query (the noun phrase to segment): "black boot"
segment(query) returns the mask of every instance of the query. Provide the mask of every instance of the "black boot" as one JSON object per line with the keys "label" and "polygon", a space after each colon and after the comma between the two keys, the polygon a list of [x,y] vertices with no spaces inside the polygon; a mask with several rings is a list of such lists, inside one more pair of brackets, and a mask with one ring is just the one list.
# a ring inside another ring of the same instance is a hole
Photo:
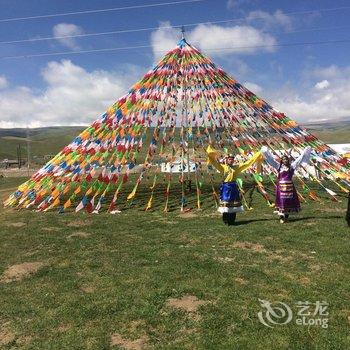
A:
{"label": "black boot", "polygon": [[235,224],[236,217],[236,213],[229,213],[228,215],[228,219],[227,223],[230,227],[231,226]]}
{"label": "black boot", "polygon": [[228,224],[228,213],[223,213],[222,215],[222,219],[225,224]]}

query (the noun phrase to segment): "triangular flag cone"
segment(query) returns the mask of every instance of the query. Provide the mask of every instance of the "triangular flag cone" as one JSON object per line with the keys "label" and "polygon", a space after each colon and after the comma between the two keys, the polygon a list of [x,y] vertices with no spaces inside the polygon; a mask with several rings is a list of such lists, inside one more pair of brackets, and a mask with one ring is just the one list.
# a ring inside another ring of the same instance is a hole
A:
{"label": "triangular flag cone", "polygon": [[[114,193],[114,197],[102,197],[110,213],[119,212],[120,202],[125,196],[119,195],[124,190],[131,206],[149,173],[164,172],[167,179],[164,210],[168,212],[171,201],[170,188],[171,173],[179,173],[173,179],[182,179],[178,184],[175,180],[172,186],[182,187],[180,191],[175,188],[173,194],[179,196],[176,201],[184,211],[189,204],[187,193],[191,186],[191,181],[196,184],[198,208],[204,191],[198,187],[200,167],[206,168],[204,150],[209,143],[226,153],[236,153],[243,160],[263,145],[300,152],[307,146],[311,146],[320,161],[316,168],[323,178],[335,182],[340,190],[348,191],[350,184],[349,172],[350,160],[341,156],[313,135],[250,91],[217,66],[197,49],[182,39],[177,46],[168,53],[105,112],[27,181],[23,184],[5,201],[5,205],[20,208],[37,206],[40,211],[56,208],[62,203],[60,213],[72,207],[78,212],[84,208],[91,213],[94,209],[94,193],[103,193],[108,186],[108,192]],[[217,197],[213,180],[213,172],[208,169],[208,176],[216,203]],[[269,199],[259,178],[260,188],[268,203]],[[152,205],[153,197],[143,204],[149,209]],[[315,192],[310,192],[309,197],[319,200]],[[101,198],[94,212],[101,210]],[[333,192],[326,191],[330,195],[334,197]]]}

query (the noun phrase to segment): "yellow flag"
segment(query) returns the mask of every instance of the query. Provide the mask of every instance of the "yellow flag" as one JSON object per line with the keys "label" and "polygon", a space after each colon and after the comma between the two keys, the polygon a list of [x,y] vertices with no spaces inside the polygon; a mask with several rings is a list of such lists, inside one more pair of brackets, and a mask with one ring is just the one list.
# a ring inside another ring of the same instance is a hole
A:
{"label": "yellow flag", "polygon": [[262,152],[258,152],[261,154],[258,157],[258,158],[256,162],[256,173],[261,173],[262,171],[262,164],[264,160],[264,158],[262,154],[260,153]]}
{"label": "yellow flag", "polygon": [[91,186],[87,191],[86,194],[86,196],[91,194],[93,190]]}
{"label": "yellow flag", "polygon": [[135,197],[138,185],[137,183],[134,188],[130,194],[128,195],[127,200],[130,200]]}
{"label": "yellow flag", "polygon": [[43,197],[46,193],[47,191],[44,189],[43,189],[39,191],[37,195],[40,197]]}
{"label": "yellow flag", "polygon": [[55,198],[59,195],[59,192],[57,188],[55,188],[55,189],[52,193],[52,197]]}
{"label": "yellow flag", "polygon": [[21,185],[18,187],[18,190],[23,192],[23,191],[27,189],[27,183],[25,183]]}
{"label": "yellow flag", "polygon": [[60,201],[58,196],[55,201],[52,203],[51,208],[52,208],[60,204]]}
{"label": "yellow flag", "polygon": [[26,207],[30,202],[29,198],[28,200],[26,200],[23,204],[22,202],[22,207]]}
{"label": "yellow flag", "polygon": [[64,188],[63,193],[64,194],[66,194],[69,190],[70,186],[68,185]]}
{"label": "yellow flag", "polygon": [[70,207],[72,203],[70,199],[68,199],[65,203],[64,205],[64,209],[66,209]]}
{"label": "yellow flag", "polygon": [[153,197],[153,196],[152,194],[149,200],[145,210],[147,211],[148,210],[152,207]]}
{"label": "yellow flag", "polygon": [[5,207],[14,205],[15,204],[17,200],[14,198],[11,197],[7,199],[4,203],[4,205]]}

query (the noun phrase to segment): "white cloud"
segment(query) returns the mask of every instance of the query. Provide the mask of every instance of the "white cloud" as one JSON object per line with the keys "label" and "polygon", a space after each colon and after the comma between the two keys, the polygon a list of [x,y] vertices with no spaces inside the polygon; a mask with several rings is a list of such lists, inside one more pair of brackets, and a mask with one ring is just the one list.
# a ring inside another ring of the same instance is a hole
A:
{"label": "white cloud", "polygon": [[315,84],[315,88],[318,90],[322,90],[328,88],[330,84],[328,80],[323,80]]}
{"label": "white cloud", "polygon": [[250,23],[258,23],[256,24],[262,23],[265,28],[269,28],[277,26],[282,27],[286,30],[291,30],[293,26],[293,24],[291,18],[284,14],[281,10],[277,10],[273,13],[271,14],[267,12],[259,10],[255,11],[251,11],[247,17],[247,22]]}
{"label": "white cloud", "polygon": [[252,70],[246,62],[238,57],[230,57],[225,61],[229,61],[227,63],[230,67],[232,71],[241,76],[245,76],[252,72]]}
{"label": "white cloud", "polygon": [[319,67],[314,69],[309,75],[318,79],[335,79],[343,77],[344,75],[349,76],[350,74],[350,66],[348,67],[340,67],[334,64],[327,67]]}
{"label": "white cloud", "polygon": [[[171,27],[171,23],[168,21],[160,22],[159,25],[160,28],[155,31],[151,33],[151,39],[150,37],[153,53],[156,58],[160,58],[168,51],[174,48],[179,40],[180,39],[179,34],[179,30]],[[169,28],[163,28],[167,26]]]}
{"label": "white cloud", "polygon": [[7,87],[8,85],[8,83],[6,77],[4,75],[0,75],[0,89],[3,89]]}
{"label": "white cloud", "polygon": [[[206,25],[202,24],[194,28],[194,29],[191,33],[190,31],[189,40],[205,50],[212,50],[224,48],[231,48],[233,49],[224,50],[227,53],[220,52],[220,55],[236,53],[253,53],[260,50],[265,51],[273,51],[273,46],[276,42],[274,38],[268,34],[262,32],[250,26],[243,26],[223,27],[216,25]],[[252,47],[254,46],[260,46],[259,48]],[[218,55],[214,50],[214,55]],[[263,49],[261,46],[266,46]],[[232,48],[233,47],[237,49]]]}
{"label": "white cloud", "polygon": [[79,49],[79,45],[76,43],[76,39],[69,36],[71,36],[83,34],[84,32],[82,28],[74,24],[65,23],[61,23],[56,25],[53,27],[53,34],[54,36],[62,45],[72,49],[75,50]]}
{"label": "white cloud", "polygon": [[294,118],[300,121],[314,121],[338,119],[350,117],[350,67],[342,68],[334,65],[328,67],[318,68],[311,72],[309,76],[317,76],[318,78],[322,75],[328,77],[328,80],[320,81],[318,84],[324,88],[311,88],[308,90],[301,90],[297,87],[294,88],[290,86],[281,87],[278,91],[271,91],[266,94],[270,101],[277,109],[286,113],[289,117]]}
{"label": "white cloud", "polygon": [[[270,35],[259,30],[251,26],[246,25],[238,26],[240,25],[226,27],[210,24],[202,24],[197,26],[186,34],[187,41],[211,56],[225,56],[233,54],[252,54],[258,51],[272,52],[276,43],[275,38]],[[153,48],[153,52],[156,58],[161,57],[167,51],[175,47],[179,39],[179,31],[175,28],[160,28],[151,33],[151,44]],[[170,22],[162,22],[159,27],[170,26]]]}
{"label": "white cloud", "polygon": [[132,66],[124,66],[124,72],[120,73],[97,70],[89,72],[68,60],[49,62],[42,72],[42,76],[47,88],[40,92],[30,88],[20,86],[0,91],[0,127],[26,127],[24,126],[36,127],[54,125],[82,125],[89,124],[105,111],[115,100],[124,94],[127,90],[140,76],[139,68]]}
{"label": "white cloud", "polygon": [[229,10],[232,10],[237,8],[247,3],[253,2],[253,0],[228,0],[226,5]]}
{"label": "white cloud", "polygon": [[247,89],[251,91],[255,94],[257,95],[261,93],[263,90],[263,88],[257,84],[250,82],[246,82],[242,84],[247,88]]}

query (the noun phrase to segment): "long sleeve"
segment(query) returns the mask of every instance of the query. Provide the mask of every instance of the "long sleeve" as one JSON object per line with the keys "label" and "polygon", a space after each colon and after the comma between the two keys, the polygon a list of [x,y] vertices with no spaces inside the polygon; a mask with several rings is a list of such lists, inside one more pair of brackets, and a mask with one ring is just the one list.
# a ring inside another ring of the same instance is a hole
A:
{"label": "long sleeve", "polygon": [[292,168],[295,170],[303,163],[308,163],[310,159],[312,150],[312,148],[308,146],[308,147],[305,148],[302,153],[297,159],[292,162],[291,167]]}
{"label": "long sleeve", "polygon": [[222,164],[220,164],[217,160],[217,153],[215,149],[211,146],[209,145],[206,150],[208,156],[208,160],[209,164],[210,164],[217,169],[220,173],[224,173],[225,170]]}
{"label": "long sleeve", "polygon": [[239,164],[237,168],[236,169],[236,175],[244,171],[250,167],[256,162],[260,160],[261,162],[262,158],[262,155],[260,151],[258,152],[257,152],[249,159],[246,162]]}
{"label": "long sleeve", "polygon": [[277,170],[278,170],[279,166],[279,163],[276,161],[271,153],[266,146],[262,147],[261,151],[267,163],[271,166]]}

